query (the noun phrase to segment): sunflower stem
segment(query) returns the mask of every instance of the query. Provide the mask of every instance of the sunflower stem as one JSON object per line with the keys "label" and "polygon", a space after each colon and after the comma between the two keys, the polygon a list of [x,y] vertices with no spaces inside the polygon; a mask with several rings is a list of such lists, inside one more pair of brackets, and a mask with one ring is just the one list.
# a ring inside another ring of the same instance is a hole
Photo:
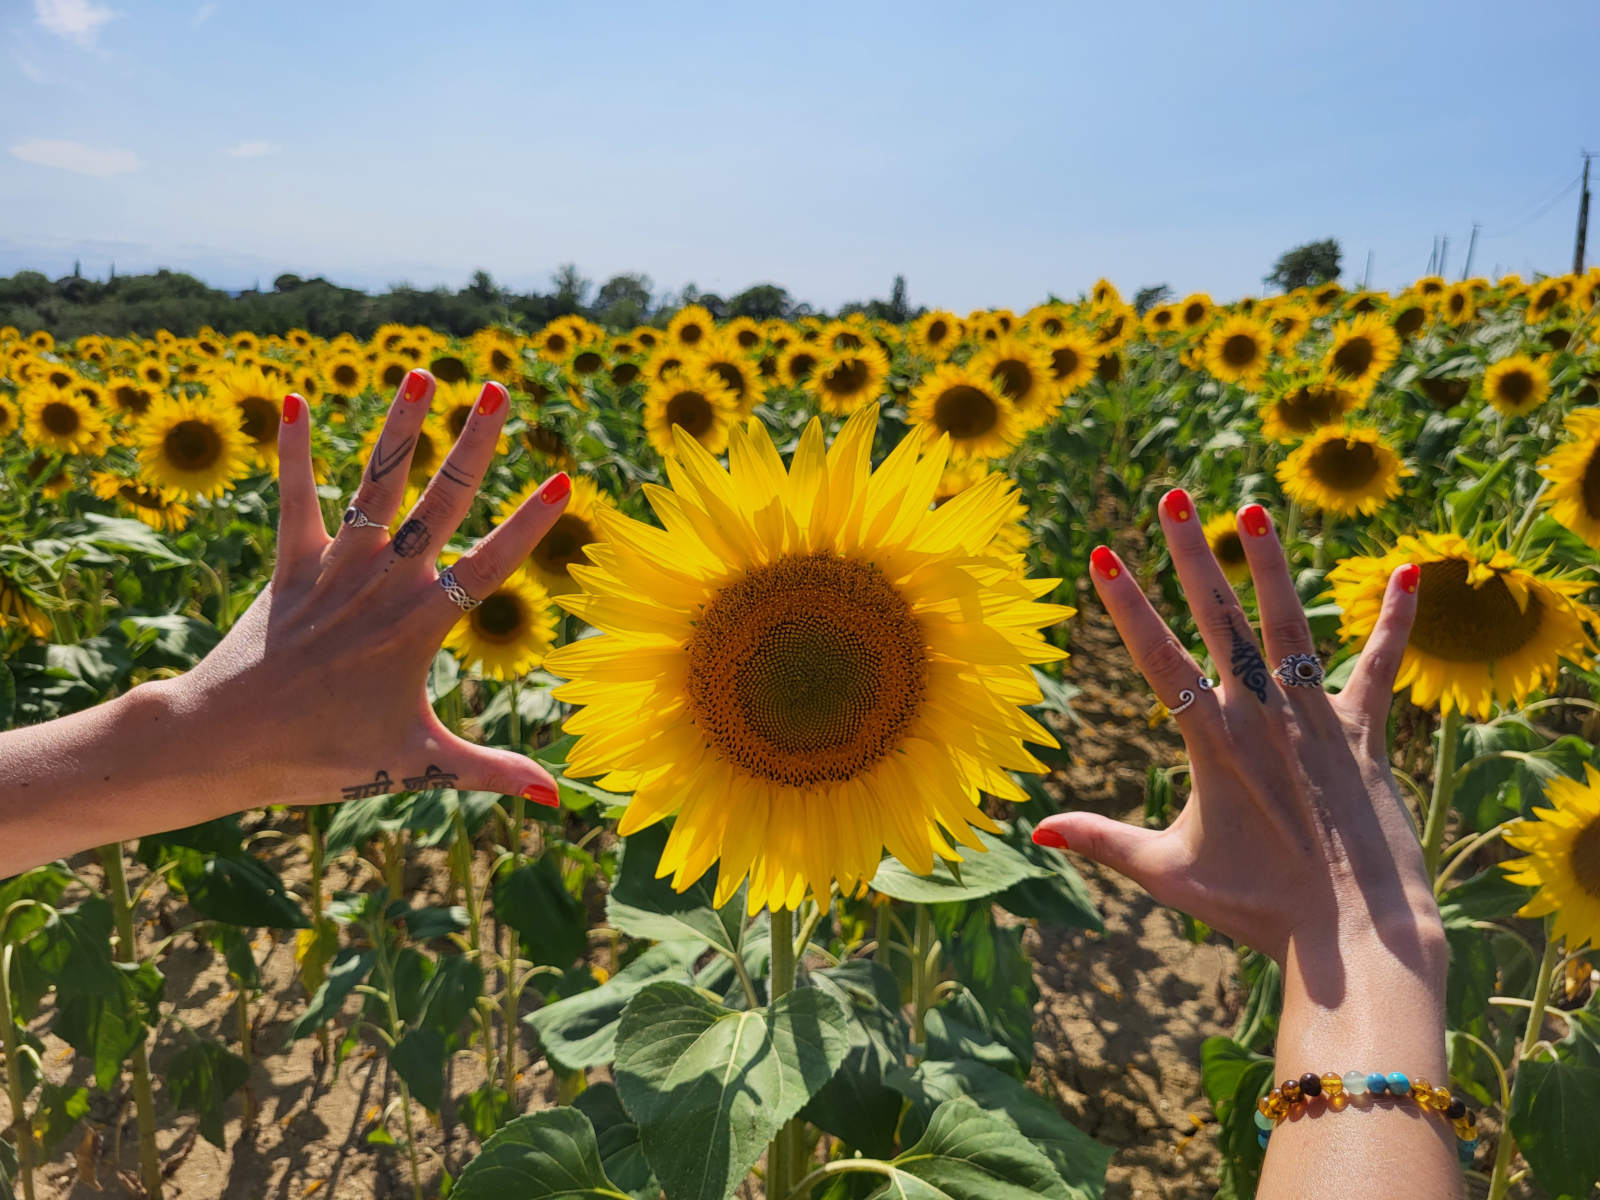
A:
{"label": "sunflower stem", "polygon": [[928,1008],[929,992],[928,982],[932,936],[931,918],[927,905],[918,904],[913,949],[913,1004],[912,1051],[914,1059],[919,1061],[925,1056],[925,1019]]}
{"label": "sunflower stem", "polygon": [[19,1069],[19,1049],[9,990],[13,946],[5,945],[0,951],[0,1036],[3,1040],[6,1065],[6,1086],[14,1124],[19,1173],[23,1183],[24,1200],[35,1200],[33,1124],[25,1103]]}
{"label": "sunflower stem", "polygon": [[[1526,1061],[1540,1042],[1539,1035],[1542,1030],[1556,963],[1559,957],[1559,942],[1552,935],[1547,923],[1545,948],[1541,960],[1527,1021],[1519,1050],[1518,1062]],[[1507,1111],[1496,1149],[1496,1154],[1491,1173],[1488,1200],[1503,1200],[1509,1185],[1509,1166],[1514,1147],[1514,1139],[1509,1130],[1509,1111]]]}
{"label": "sunflower stem", "polygon": [[[796,966],[794,950],[794,915],[792,909],[778,908],[770,911],[771,963],[769,986],[769,1003],[774,1005],[794,988]],[[794,1172],[794,1153],[799,1122],[797,1118],[793,1118],[782,1126],[769,1144],[766,1189],[769,1197],[786,1197],[792,1189]]]}
{"label": "sunflower stem", "polygon": [[[141,1179],[149,1200],[162,1200],[163,1182],[156,1140],[155,1111],[147,1053],[145,1033],[142,1029],[130,1055],[134,1097],[139,1136]],[[113,911],[114,925],[118,937],[117,960],[131,965],[138,962],[132,910],[124,868],[122,843],[115,842],[99,847],[99,853],[105,873],[106,887]]]}
{"label": "sunflower stem", "polygon": [[1528,502],[1525,511],[1511,537],[1508,548],[1515,557],[1521,558],[1526,540],[1532,529],[1534,520],[1541,510],[1540,501],[1549,486],[1549,480],[1543,480],[1533,496]]}
{"label": "sunflower stem", "polygon": [[1438,871],[1443,840],[1456,782],[1455,764],[1461,719],[1460,708],[1452,706],[1444,715],[1440,726],[1439,743],[1434,766],[1434,784],[1422,835],[1422,843],[1425,867],[1430,881],[1435,878]]}

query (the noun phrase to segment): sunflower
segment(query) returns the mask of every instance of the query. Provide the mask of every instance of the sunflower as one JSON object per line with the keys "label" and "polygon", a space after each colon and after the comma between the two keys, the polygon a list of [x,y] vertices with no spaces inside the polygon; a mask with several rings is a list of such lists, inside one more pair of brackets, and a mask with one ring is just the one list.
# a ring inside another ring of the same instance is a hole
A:
{"label": "sunflower", "polygon": [[1204,522],[1202,529],[1205,537],[1214,555],[1230,581],[1237,585],[1251,582],[1252,578],[1237,526],[1236,517],[1230,513],[1222,513]]}
{"label": "sunflower", "polygon": [[1517,915],[1536,918],[1553,913],[1553,937],[1564,937],[1568,952],[1587,944],[1600,950],[1600,770],[1585,762],[1583,781],[1560,775],[1544,785],[1544,799],[1549,806],[1533,810],[1533,818],[1517,821],[1502,835],[1505,842],[1526,856],[1500,864],[1511,882],[1539,889]]}
{"label": "sunflower", "polygon": [[1051,376],[1062,397],[1067,397],[1094,377],[1100,354],[1086,331],[1069,328],[1056,337],[1047,341],[1043,347],[1050,361]]}
{"label": "sunflower", "polygon": [[[999,555],[1021,572],[1024,554],[1032,539],[1024,523],[1029,510],[1020,497],[1020,491],[1010,479],[1002,475],[1011,503],[1004,520],[986,549],[990,553]],[[949,465],[942,473],[933,498],[933,507],[938,508],[970,489],[982,485],[994,473],[981,460]]]}
{"label": "sunflower", "polygon": [[0,439],[8,437],[20,428],[22,419],[20,411],[15,403],[5,393],[0,393]]}
{"label": "sunflower", "polygon": [[216,378],[211,385],[211,395],[236,409],[239,425],[255,463],[266,469],[274,468],[278,459],[277,439],[282,415],[282,389],[257,370],[236,368]]}
{"label": "sunflower", "polygon": [[1594,647],[1591,630],[1600,616],[1577,599],[1588,589],[1586,583],[1540,573],[1503,550],[1480,551],[1457,534],[1401,535],[1394,549],[1383,555],[1354,557],[1337,564],[1328,576],[1332,598],[1343,610],[1341,637],[1363,645],[1375,628],[1390,575],[1405,563],[1421,566],[1417,613],[1396,683],[1396,691],[1410,686],[1412,703],[1488,717],[1494,703],[1521,705],[1529,695],[1555,679],[1563,657],[1584,665]]}
{"label": "sunflower", "polygon": [[153,398],[153,389],[136,378],[127,376],[112,376],[106,383],[106,393],[112,407],[126,417],[136,418],[146,411]]}
{"label": "sunflower", "polygon": [[516,679],[540,666],[556,640],[557,616],[551,608],[549,594],[524,570],[513,574],[469,612],[463,614],[445,637],[443,645],[469,668],[476,668],[483,677],[505,681]]}
{"label": "sunflower", "polygon": [[1069,328],[1068,310],[1060,303],[1048,303],[1036,307],[1025,315],[1025,325],[1036,334],[1047,339],[1057,337]]}
{"label": "sunflower", "polygon": [[137,367],[136,373],[145,384],[157,390],[164,390],[171,382],[171,371],[163,360],[157,357],[150,357],[142,360]]}
{"label": "sunflower", "polygon": [[320,362],[320,372],[324,385],[322,389],[325,393],[350,398],[358,397],[368,385],[370,374],[370,366],[359,354],[347,351],[329,355]]}
{"label": "sunflower", "polygon": [[1564,422],[1565,441],[1538,463],[1538,471],[1550,483],[1542,498],[1553,517],[1592,546],[1600,548],[1600,408],[1586,408],[1569,413]]}
{"label": "sunflower", "polygon": [[54,630],[47,614],[34,601],[27,590],[7,575],[0,573],[0,628],[19,625],[37,638],[44,639],[49,638]]}
{"label": "sunflower", "polygon": [[1025,431],[1015,408],[999,394],[988,376],[972,367],[948,363],[927,374],[914,391],[907,408],[908,420],[916,424],[925,444],[949,436],[951,458],[957,461],[1000,458],[1010,452]]}
{"label": "sunflower", "polygon": [[[571,566],[588,564],[584,548],[602,539],[596,515],[598,509],[615,510],[615,502],[585,475],[573,477],[568,503],[554,524],[529,555],[527,566],[533,577],[553,596],[577,590],[578,585],[570,573]],[[505,502],[500,509],[501,520],[507,517],[540,490],[543,481],[534,481]]]}
{"label": "sunflower", "polygon": [[720,378],[690,361],[666,379],[652,383],[643,397],[645,431],[651,444],[663,458],[670,459],[676,450],[673,429],[679,427],[712,454],[720,454],[726,447],[730,430],[737,419],[737,400]]}
{"label": "sunflower", "polygon": [[846,351],[859,349],[866,344],[870,335],[867,330],[860,325],[846,320],[833,320],[824,327],[819,341],[825,350]]}
{"label": "sunflower", "polygon": [[741,316],[729,321],[720,332],[722,337],[733,344],[742,352],[748,354],[758,350],[766,340],[766,336],[760,324],[752,318]]}
{"label": "sunflower", "polygon": [[1054,379],[1051,356],[1043,347],[1013,335],[1006,335],[984,347],[969,364],[971,369],[988,375],[999,392],[1012,403],[1026,428],[1032,429],[1046,423],[1060,407],[1063,392]]}
{"label": "sunflower", "polygon": [[373,364],[372,373],[374,384],[381,392],[390,393],[397,391],[412,368],[412,362],[398,353],[388,352],[380,354]]}
{"label": "sunflower", "polygon": [[1205,369],[1215,378],[1225,382],[1249,385],[1258,380],[1265,370],[1272,339],[1266,326],[1251,317],[1236,314],[1226,317],[1210,331],[1206,338],[1204,352]]}
{"label": "sunflower", "polygon": [[1186,298],[1177,305],[1178,323],[1183,330],[1192,331],[1208,322],[1214,310],[1214,304],[1210,296],[1204,293],[1194,293]]}
{"label": "sunflower", "polygon": [[917,438],[906,438],[875,473],[869,462],[878,412],[871,406],[854,413],[826,451],[819,418],[802,433],[788,473],[763,427],[754,420],[734,432],[731,475],[689,437],[679,435],[671,489],[651,496],[664,530],[609,513],[600,517],[608,541],[589,550],[595,565],[573,571],[585,590],[559,602],[604,633],[568,644],[547,657],[546,669],[569,679],[556,698],[587,706],[564,725],[580,738],[570,751],[569,774],[604,777],[602,787],[634,792],[618,830],[625,836],[676,813],[659,869],[682,891],[720,860],[715,903],[726,903],[748,878],[748,909],[797,907],[808,894],[826,897],[834,881],[847,893],[875,875],[885,850],[922,875],[940,858],[960,858],[948,839],[977,849],[973,828],[996,829],[977,804],[983,791],[1014,802],[1025,795],[1006,771],[1044,769],[1023,744],[1055,745],[1052,735],[1021,710],[1040,698],[1031,665],[1065,657],[1037,632],[1072,610],[1036,602],[1055,581],[1017,579],[985,551],[1011,504],[1000,476],[936,510],[929,509],[946,457],[941,444],[919,461]]}
{"label": "sunflower", "polygon": [[712,333],[715,324],[713,315],[701,305],[691,304],[678,311],[668,323],[666,334],[667,340],[682,348],[695,348]]}
{"label": "sunflower", "polygon": [[148,487],[136,479],[124,478],[108,471],[98,471],[91,476],[90,485],[95,495],[101,499],[117,501],[123,509],[152,528],[163,532],[180,532],[186,527],[194,511],[165,491]]}
{"label": "sunflower", "polygon": [[756,366],[733,337],[720,332],[706,340],[698,357],[698,365],[718,376],[733,394],[736,400],[740,417],[748,416],[764,394]]}
{"label": "sunflower", "polygon": [[1373,430],[1350,427],[1328,427],[1307,438],[1278,465],[1277,476],[1288,497],[1303,507],[1343,515],[1369,515],[1400,494],[1400,478],[1407,473],[1397,453]]}
{"label": "sunflower", "polygon": [[1476,314],[1475,288],[1466,283],[1461,283],[1448,288],[1436,298],[1436,309],[1441,319],[1452,325],[1458,325],[1471,321]]}
{"label": "sunflower", "polygon": [[932,310],[917,318],[907,331],[907,341],[915,353],[933,360],[943,360],[961,340],[963,329],[961,320],[953,313],[943,310]]}
{"label": "sunflower", "polygon": [[1315,375],[1291,377],[1265,397],[1260,410],[1264,436],[1277,442],[1293,442],[1325,426],[1341,423],[1345,416],[1361,405],[1363,399],[1353,391]]}
{"label": "sunflower", "polygon": [[1568,292],[1568,284],[1563,278],[1546,279],[1529,290],[1525,318],[1526,324],[1535,324],[1547,319],[1558,311]]}
{"label": "sunflower", "polygon": [[1399,337],[1391,326],[1375,313],[1357,316],[1334,327],[1323,366],[1329,378],[1355,391],[1363,397],[1371,393],[1378,379],[1398,355]]}
{"label": "sunflower", "polygon": [[1549,374],[1545,360],[1518,353],[1504,358],[1492,364],[1485,373],[1483,384],[1484,396],[1496,410],[1507,416],[1525,415],[1544,402],[1549,394]]}
{"label": "sunflower", "polygon": [[106,419],[103,414],[73,394],[44,389],[35,389],[21,393],[19,399],[22,409],[24,435],[29,444],[40,450],[67,455],[94,454],[101,452],[108,443]]}
{"label": "sunflower", "polygon": [[808,381],[808,389],[816,396],[823,411],[842,415],[850,413],[878,399],[888,375],[889,365],[887,356],[876,343],[865,343],[858,348],[828,351],[825,347]]}
{"label": "sunflower", "polygon": [[782,380],[792,386],[800,386],[809,380],[820,358],[817,348],[811,343],[800,341],[786,349],[782,354],[779,364],[779,372]]}
{"label": "sunflower", "polygon": [[1279,354],[1290,354],[1305,336],[1310,327],[1311,313],[1301,304],[1281,304],[1274,307],[1268,319],[1270,329],[1277,342]]}
{"label": "sunflower", "polygon": [[248,469],[251,448],[234,410],[217,399],[206,397],[164,398],[153,404],[134,432],[144,483],[184,499],[219,496]]}
{"label": "sunflower", "polygon": [[1141,329],[1141,320],[1136,311],[1129,306],[1120,304],[1103,310],[1099,314],[1092,335],[1095,344],[1103,355],[1114,351],[1129,341]]}

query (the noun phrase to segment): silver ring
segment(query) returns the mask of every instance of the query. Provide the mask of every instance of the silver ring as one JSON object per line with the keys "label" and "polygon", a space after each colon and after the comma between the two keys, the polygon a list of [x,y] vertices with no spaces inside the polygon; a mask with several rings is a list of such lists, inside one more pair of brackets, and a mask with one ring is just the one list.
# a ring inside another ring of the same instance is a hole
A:
{"label": "silver ring", "polygon": [[[1173,716],[1188,710],[1196,701],[1199,695],[1196,691],[1188,689],[1182,689],[1179,694],[1180,703],[1168,710]],[[1212,679],[1203,676],[1199,678],[1197,686],[1200,691],[1210,691],[1216,686]]]}
{"label": "silver ring", "polygon": [[1296,653],[1284,657],[1275,669],[1274,675],[1285,687],[1321,687],[1325,677],[1325,669],[1317,655],[1310,653]]}
{"label": "silver ring", "polygon": [[452,602],[464,612],[470,612],[482,602],[472,596],[459,584],[452,569],[447,568],[438,575],[438,583]]}
{"label": "silver ring", "polygon": [[345,511],[342,518],[342,524],[347,527],[356,528],[374,527],[387,528],[384,524],[374,521],[359,507],[352,503]]}

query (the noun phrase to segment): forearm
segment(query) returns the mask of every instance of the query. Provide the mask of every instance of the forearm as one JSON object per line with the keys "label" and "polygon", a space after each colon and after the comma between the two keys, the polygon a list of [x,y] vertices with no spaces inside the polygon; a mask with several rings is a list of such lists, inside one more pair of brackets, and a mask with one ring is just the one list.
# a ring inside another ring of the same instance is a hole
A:
{"label": "forearm", "polygon": [[[1348,934],[1321,947],[1292,943],[1285,962],[1283,1012],[1277,1044],[1276,1080],[1298,1078],[1305,1073],[1396,1072],[1440,1086],[1449,1085],[1443,1029],[1447,951],[1435,918],[1389,928]],[[1259,1194],[1264,1198],[1291,1197],[1308,1200],[1400,1190],[1428,1198],[1460,1196],[1461,1184],[1453,1130],[1440,1113],[1422,1111],[1414,1102],[1362,1101],[1334,1111],[1301,1108],[1299,1117],[1282,1123],[1272,1135]]]}
{"label": "forearm", "polygon": [[0,878],[93,846],[190,825],[249,805],[236,772],[203,729],[188,694],[174,681],[146,684],[93,708],[42,724],[0,733],[0,854]]}

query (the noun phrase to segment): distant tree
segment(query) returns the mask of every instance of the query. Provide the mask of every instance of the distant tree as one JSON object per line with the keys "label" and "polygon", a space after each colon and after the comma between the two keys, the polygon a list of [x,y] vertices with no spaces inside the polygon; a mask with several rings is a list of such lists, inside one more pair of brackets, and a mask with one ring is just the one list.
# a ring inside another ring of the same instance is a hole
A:
{"label": "distant tree", "polygon": [[653,295],[653,283],[649,276],[641,273],[627,273],[614,276],[601,285],[592,306],[596,319],[611,328],[629,328],[645,323],[648,319]]}
{"label": "distant tree", "polygon": [[873,300],[848,302],[840,307],[839,316],[863,314],[873,319],[896,323],[902,323],[920,314],[922,310],[912,310],[908,303],[906,283],[903,275],[895,275],[889,300]]}
{"label": "distant tree", "polygon": [[492,304],[499,304],[503,298],[501,289],[496,285],[490,274],[482,269],[475,270],[468,285],[463,290],[463,294],[479,301]]}
{"label": "distant tree", "polygon": [[1134,309],[1142,316],[1157,305],[1165,303],[1173,298],[1172,289],[1166,284],[1160,284],[1140,288],[1136,293],[1133,302]]}
{"label": "distant tree", "polygon": [[557,315],[579,314],[584,311],[586,298],[592,282],[582,276],[574,263],[562,264],[551,276],[556,290],[551,299]]}
{"label": "distant tree", "polygon": [[273,290],[278,293],[290,292],[302,286],[304,281],[297,274],[285,273],[277,276],[273,282]]}
{"label": "distant tree", "polygon": [[794,307],[791,296],[785,288],[771,283],[763,283],[754,285],[735,295],[728,302],[728,312],[731,317],[745,317],[757,320],[784,319],[789,317]]}
{"label": "distant tree", "polygon": [[1329,238],[1294,247],[1280,255],[1271,273],[1263,278],[1264,284],[1286,292],[1302,287],[1311,286],[1337,279],[1340,273],[1341,249],[1337,239]]}

